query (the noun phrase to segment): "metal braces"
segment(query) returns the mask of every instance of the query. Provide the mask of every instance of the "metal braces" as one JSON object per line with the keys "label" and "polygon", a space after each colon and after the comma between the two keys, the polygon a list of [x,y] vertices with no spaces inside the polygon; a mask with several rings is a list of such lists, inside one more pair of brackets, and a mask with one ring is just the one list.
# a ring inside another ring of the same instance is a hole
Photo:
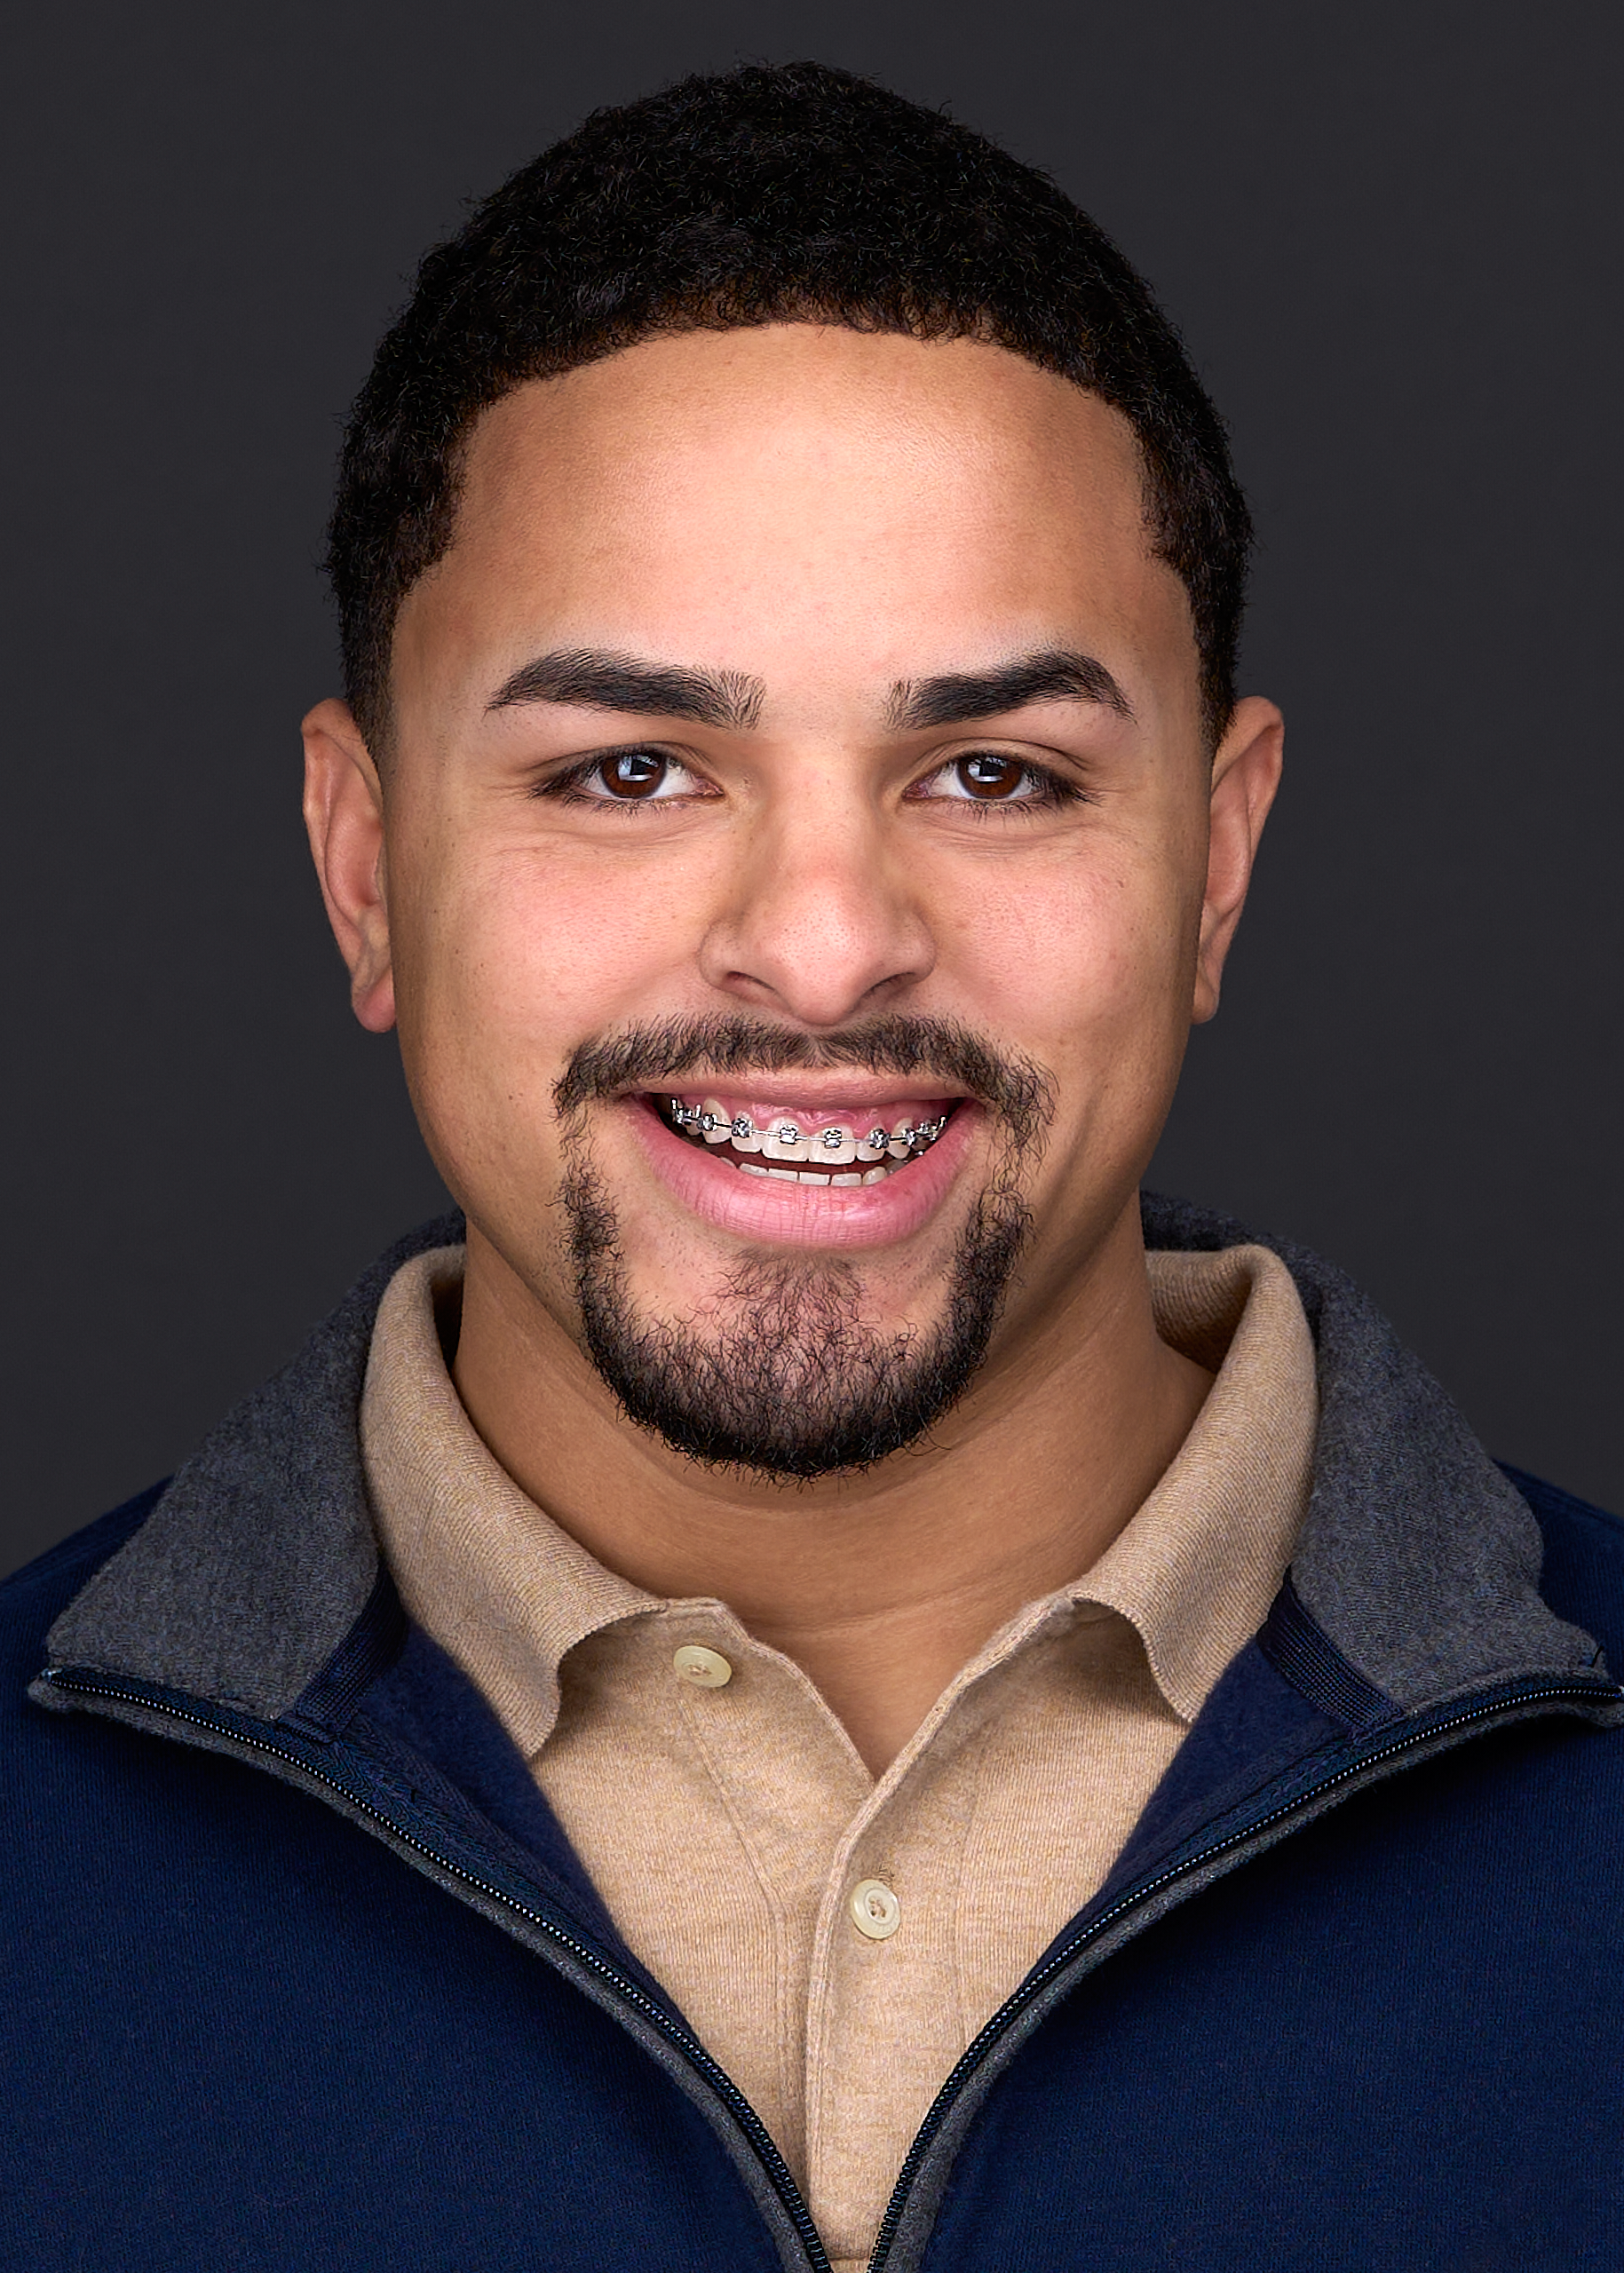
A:
{"label": "metal braces", "polygon": [[[706,1138],[724,1128],[739,1138],[775,1134],[781,1144],[789,1144],[801,1141],[823,1144],[830,1153],[840,1150],[845,1132],[831,1126],[812,1136],[792,1122],[780,1123],[775,1129],[758,1130],[747,1115],[738,1115],[730,1123],[700,1107],[689,1106],[678,1098],[669,1098],[667,1111],[678,1130],[693,1129]],[[943,1114],[932,1121],[906,1125],[896,1132],[876,1126],[863,1138],[874,1151],[884,1151],[892,1142],[902,1141],[915,1153],[933,1143],[946,1127],[948,1115]]]}

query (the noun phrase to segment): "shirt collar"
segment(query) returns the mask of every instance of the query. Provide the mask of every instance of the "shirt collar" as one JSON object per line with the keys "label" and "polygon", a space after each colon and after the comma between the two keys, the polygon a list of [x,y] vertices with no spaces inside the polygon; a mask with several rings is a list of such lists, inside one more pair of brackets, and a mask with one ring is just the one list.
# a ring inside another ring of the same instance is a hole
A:
{"label": "shirt collar", "polygon": [[[1157,1328],[1166,1341],[1216,1374],[1214,1386],[1175,1461],[1108,1550],[1074,1584],[1025,1609],[963,1672],[978,1674],[1012,1654],[1058,1615],[1090,1604],[1118,1612],[1137,1628],[1161,1694],[1182,1719],[1192,1721],[1229,1660],[1262,1622],[1288,1562],[1308,1492],[1316,1419],[1313,1343],[1289,1272],[1268,1249],[1247,1245],[1214,1253],[1154,1253],[1149,1259]],[[480,1440],[457,1397],[440,1348],[435,1306],[457,1287],[464,1250],[448,1246],[412,1257],[389,1282],[373,1333],[360,1421],[368,1484],[386,1556],[408,1612],[466,1666],[521,1750],[533,1756],[558,1719],[560,1664],[572,1647],[608,1625],[677,1607],[609,1572],[516,1485]]]}
{"label": "shirt collar", "polygon": [[1091,1569],[1066,1592],[1070,1600],[1113,1608],[1136,1626],[1162,1695],[1185,1722],[1192,1721],[1229,1662],[1263,1623],[1289,1563],[1311,1489],[1318,1414],[1313,1342],[1295,1285],[1282,1261],[1261,1246],[1241,1245],[1215,1253],[1156,1252],[1148,1256],[1153,1311],[1161,1338],[1215,1373],[1215,1382],[1185,1441],[1148,1498]]}
{"label": "shirt collar", "polygon": [[459,1246],[435,1249],[406,1262],[390,1282],[376,1315],[360,1409],[360,1433],[368,1484],[386,1559],[408,1612],[465,1666],[521,1750],[530,1756],[546,1740],[558,1715],[558,1667],[570,1648],[606,1626],[666,1605],[605,1567],[528,1497],[497,1462],[472,1426],[454,1387],[440,1346],[435,1305],[460,1287],[465,1249]]}

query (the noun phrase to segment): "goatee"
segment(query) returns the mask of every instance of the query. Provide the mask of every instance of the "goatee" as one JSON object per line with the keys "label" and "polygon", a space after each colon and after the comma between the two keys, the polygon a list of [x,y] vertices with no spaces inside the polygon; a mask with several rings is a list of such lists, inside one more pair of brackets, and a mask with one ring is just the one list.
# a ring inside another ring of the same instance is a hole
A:
{"label": "goatee", "polygon": [[[583,1337],[593,1363],[631,1420],[693,1460],[783,1481],[864,1469],[920,1440],[955,1403],[981,1365],[1030,1226],[1015,1174],[1017,1160],[1034,1148],[1048,1115],[1049,1081],[1034,1065],[1002,1055],[947,1021],[890,1018],[823,1041],[737,1019],[645,1029],[578,1050],[558,1089],[574,1156],[562,1188]],[[810,1065],[946,1076],[944,1087],[969,1089],[987,1109],[998,1136],[998,1166],[955,1243],[939,1323],[928,1329],[886,1329],[864,1319],[860,1271],[842,1255],[754,1257],[741,1263],[705,1324],[640,1315],[630,1294],[613,1205],[591,1162],[582,1108],[590,1098],[623,1093],[641,1077],[669,1083],[695,1067],[714,1075]]]}

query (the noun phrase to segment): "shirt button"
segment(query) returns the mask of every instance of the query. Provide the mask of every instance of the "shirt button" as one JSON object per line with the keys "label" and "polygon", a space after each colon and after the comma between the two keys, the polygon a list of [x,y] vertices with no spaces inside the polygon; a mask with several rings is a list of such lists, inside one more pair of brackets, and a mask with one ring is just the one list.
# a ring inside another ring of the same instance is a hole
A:
{"label": "shirt button", "polygon": [[859,1931],[870,1940],[886,1939],[897,1930],[901,1918],[900,1905],[894,1892],[883,1882],[872,1880],[861,1882],[853,1891],[850,1904],[851,1916]]}
{"label": "shirt button", "polygon": [[733,1669],[729,1660],[720,1653],[705,1646],[689,1644],[679,1647],[674,1653],[672,1661],[674,1672],[680,1680],[702,1688],[717,1689],[728,1684],[733,1676]]}

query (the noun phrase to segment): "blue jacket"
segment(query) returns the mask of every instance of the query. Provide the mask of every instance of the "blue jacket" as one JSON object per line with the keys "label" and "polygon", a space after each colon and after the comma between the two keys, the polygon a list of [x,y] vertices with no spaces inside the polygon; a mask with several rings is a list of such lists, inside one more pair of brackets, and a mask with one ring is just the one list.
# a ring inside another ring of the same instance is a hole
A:
{"label": "blue jacket", "polygon": [[[84,2273],[582,2273],[699,2266],[763,2273],[827,2263],[795,2184],[753,2111],[623,1944],[505,1735],[465,1680],[402,1615],[372,1545],[354,1418],[373,1309],[404,1255],[456,1234],[440,1224],[384,1257],[284,1374],[242,1407],[178,1476],[51,1552],[0,1590],[5,1794],[0,2264]],[[875,2254],[875,2273],[1489,2272],[1624,2266],[1624,1697],[1601,1652],[1624,1662],[1624,1533],[1610,1517],[1488,1461],[1440,1392],[1354,1289],[1327,1267],[1285,1247],[1317,1337],[1322,1406],[1312,1501],[1298,1556],[1265,1627],[1221,1680],[1113,1871],[947,2078],[904,2169]],[[1222,1247],[1239,1226],[1147,1201],[1152,1245]]]}

